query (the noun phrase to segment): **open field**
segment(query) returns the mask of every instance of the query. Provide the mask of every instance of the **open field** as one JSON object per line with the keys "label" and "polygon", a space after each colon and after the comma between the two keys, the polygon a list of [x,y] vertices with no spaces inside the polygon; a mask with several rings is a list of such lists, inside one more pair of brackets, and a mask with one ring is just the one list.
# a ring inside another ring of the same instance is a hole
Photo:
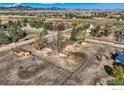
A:
{"label": "open field", "polygon": [[[68,63],[67,65],[66,59],[64,59],[56,55],[52,56],[43,56],[43,54],[36,56],[36,60],[34,61],[32,61],[32,56],[25,57],[21,58],[15,56],[13,50],[6,52],[0,56],[0,84],[3,85],[46,85],[94,85],[100,81],[101,78],[110,77],[105,73],[104,66],[107,65],[111,66],[112,64],[112,60],[110,59],[111,55],[111,51],[113,51],[118,50],[113,48],[102,46],[102,45],[96,48],[97,44],[89,44],[87,43],[83,45],[76,51],[79,51],[86,54],[88,57],[89,58],[85,58],[81,61],[77,61],[81,59],[77,58],[73,59],[73,60],[75,64],[76,65],[72,64],[71,67]],[[98,60],[96,56],[99,54],[99,49],[104,49],[102,53],[103,57],[102,59]],[[27,48],[31,50],[35,53],[36,53],[34,49],[34,52],[29,45],[25,45],[27,46],[23,46],[23,48]],[[99,81],[97,80],[98,78],[99,80]],[[45,57],[45,61],[44,59]]]}

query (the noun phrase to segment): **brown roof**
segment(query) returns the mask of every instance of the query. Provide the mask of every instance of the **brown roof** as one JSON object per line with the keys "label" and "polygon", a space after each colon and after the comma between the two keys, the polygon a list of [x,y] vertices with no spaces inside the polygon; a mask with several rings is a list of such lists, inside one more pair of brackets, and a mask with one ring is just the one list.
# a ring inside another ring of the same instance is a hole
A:
{"label": "brown roof", "polygon": [[28,51],[30,50],[19,48],[21,49],[16,49],[15,51],[16,53],[25,52],[30,52],[31,53],[31,51]]}
{"label": "brown roof", "polygon": [[74,43],[74,41],[68,40],[67,39],[64,43],[64,47],[68,45],[73,45]]}

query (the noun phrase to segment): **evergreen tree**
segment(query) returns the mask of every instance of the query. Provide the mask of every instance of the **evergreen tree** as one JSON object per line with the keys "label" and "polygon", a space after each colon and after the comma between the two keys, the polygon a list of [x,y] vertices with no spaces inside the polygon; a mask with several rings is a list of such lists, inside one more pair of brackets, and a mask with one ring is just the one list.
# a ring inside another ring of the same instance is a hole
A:
{"label": "evergreen tree", "polygon": [[53,44],[55,49],[57,49],[57,51],[61,51],[63,47],[63,42],[64,38],[61,32],[58,32],[56,36],[54,37],[53,38]]}
{"label": "evergreen tree", "polygon": [[0,44],[7,44],[11,42],[9,36],[7,36],[7,34],[3,32],[0,32]]}

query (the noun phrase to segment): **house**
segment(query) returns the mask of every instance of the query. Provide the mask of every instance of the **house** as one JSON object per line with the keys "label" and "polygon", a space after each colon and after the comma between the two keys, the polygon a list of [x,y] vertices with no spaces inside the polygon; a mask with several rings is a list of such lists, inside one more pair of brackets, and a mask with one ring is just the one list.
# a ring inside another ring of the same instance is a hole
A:
{"label": "house", "polygon": [[15,55],[19,57],[22,57],[31,55],[31,51],[24,49],[16,49],[14,52]]}
{"label": "house", "polygon": [[73,48],[74,50],[75,42],[70,40],[66,40],[64,43],[64,51],[71,51]]}

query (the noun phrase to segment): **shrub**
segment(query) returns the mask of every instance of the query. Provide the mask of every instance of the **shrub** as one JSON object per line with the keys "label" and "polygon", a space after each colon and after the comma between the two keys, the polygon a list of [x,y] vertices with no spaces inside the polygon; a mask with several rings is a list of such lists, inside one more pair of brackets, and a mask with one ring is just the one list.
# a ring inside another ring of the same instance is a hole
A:
{"label": "shrub", "polygon": [[86,58],[86,54],[85,53],[77,52],[71,52],[69,53],[75,56],[75,57]]}
{"label": "shrub", "polygon": [[113,66],[112,71],[111,77],[112,76],[116,78],[124,78],[124,70],[122,66]]}
{"label": "shrub", "polygon": [[124,85],[124,78],[117,78],[119,79],[115,79],[109,80],[107,81],[107,85]]}
{"label": "shrub", "polygon": [[113,66],[111,76],[112,76],[116,79],[109,80],[107,81],[107,85],[124,85],[124,68],[121,66]]}

